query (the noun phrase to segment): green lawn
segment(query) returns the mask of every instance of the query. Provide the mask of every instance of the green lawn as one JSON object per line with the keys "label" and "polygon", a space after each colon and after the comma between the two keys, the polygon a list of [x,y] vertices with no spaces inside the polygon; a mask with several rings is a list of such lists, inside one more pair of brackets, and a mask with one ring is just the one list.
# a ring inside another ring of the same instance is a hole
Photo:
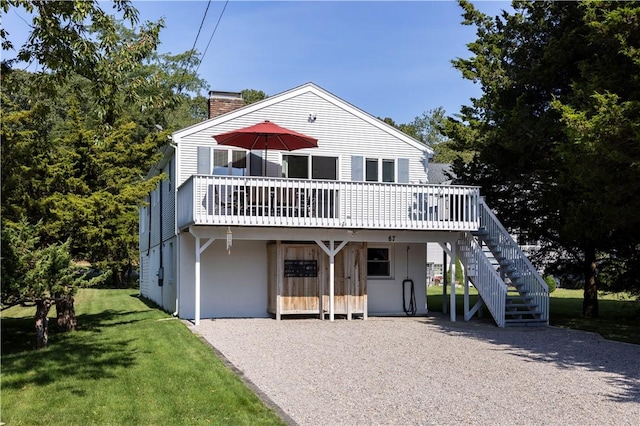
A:
{"label": "green lawn", "polygon": [[[550,301],[550,325],[595,332],[608,339],[632,343],[640,344],[640,303],[624,294],[599,294],[599,319],[586,318],[582,317],[582,308],[583,294],[582,290],[558,289],[551,294]],[[432,286],[427,289],[428,305],[430,311],[442,312],[442,287]],[[463,289],[459,288],[456,291],[456,312],[461,316],[463,311]],[[473,287],[470,291],[470,303],[472,307],[477,299],[477,293]],[[485,311],[485,317],[490,316]]]}
{"label": "green lawn", "polygon": [[284,423],[258,399],[214,354],[211,349],[180,322],[159,310],[148,306],[136,296],[136,290],[108,290],[86,289],[77,295],[78,332],[51,335],[48,349],[41,351],[31,351],[34,308],[15,307],[2,312],[2,334],[1,421],[9,425],[84,425],[89,424],[110,425],[159,424],[280,425]]}
{"label": "green lawn", "polygon": [[[51,335],[49,347],[42,351],[33,351],[33,308],[16,307],[2,311],[2,363],[0,421],[9,425],[58,424],[63,425],[182,424],[257,425],[284,424],[235,375],[216,358],[212,350],[179,321],[138,299],[136,290],[106,290],[89,289],[81,291],[76,299],[79,328],[77,332]],[[638,302],[616,295],[600,295],[600,320],[581,318],[582,291],[559,289],[551,295],[551,325],[598,332],[606,338],[640,344],[640,315]],[[430,311],[440,311],[442,307],[442,287],[429,287],[428,302]],[[458,288],[457,310],[462,313],[462,291]],[[471,304],[478,297],[472,289]]]}
{"label": "green lawn", "polygon": [[550,303],[550,321],[551,325],[595,332],[600,334],[607,339],[640,344],[640,303],[624,294],[609,294],[599,293],[599,319],[593,319],[582,317],[583,290],[576,290],[558,289],[551,294]]}

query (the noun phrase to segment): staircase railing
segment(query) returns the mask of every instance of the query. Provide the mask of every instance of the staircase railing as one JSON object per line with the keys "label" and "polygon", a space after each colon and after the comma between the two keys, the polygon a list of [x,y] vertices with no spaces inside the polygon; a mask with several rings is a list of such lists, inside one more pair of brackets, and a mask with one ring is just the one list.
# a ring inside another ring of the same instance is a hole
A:
{"label": "staircase railing", "polygon": [[523,284],[519,292],[526,292],[527,296],[531,297],[536,304],[541,312],[541,318],[545,320],[548,325],[549,317],[549,293],[548,286],[514,240],[482,198],[479,203],[480,223],[481,227],[492,242],[496,244],[501,256],[509,261],[512,266],[519,272],[519,281]]}
{"label": "staircase railing", "polygon": [[505,306],[506,302],[507,288],[500,276],[483,251],[481,247],[471,233],[466,232],[463,237],[458,241],[456,254],[461,261],[466,270],[466,276],[473,283],[484,303],[488,308],[497,324],[501,328],[505,326]]}

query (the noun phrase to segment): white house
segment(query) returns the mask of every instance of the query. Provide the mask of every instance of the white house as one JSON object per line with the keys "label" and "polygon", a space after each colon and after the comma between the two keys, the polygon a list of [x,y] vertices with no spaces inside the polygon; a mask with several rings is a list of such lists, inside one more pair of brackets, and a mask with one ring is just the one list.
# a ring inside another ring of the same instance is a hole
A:
{"label": "white house", "polygon": [[[310,82],[245,107],[238,93],[218,92],[210,93],[210,119],[174,133],[161,161],[149,174],[165,173],[168,177],[150,195],[148,205],[140,209],[140,294],[179,316],[198,324],[201,318],[312,315],[330,319],[403,314],[412,307],[417,315],[427,314],[425,288],[427,243],[436,243],[449,254],[452,270],[458,257],[465,268],[465,295],[470,281],[480,291],[481,301],[472,307],[465,303],[464,316],[468,320],[483,302],[499,324],[548,324],[548,293],[546,285],[484,202],[476,186],[430,185],[427,178],[432,149]],[[267,121],[317,139],[317,147],[290,151],[252,151],[216,143],[214,136]],[[492,251],[509,286],[484,255],[483,245]],[[455,320],[455,287],[451,295],[451,319]],[[409,304],[412,284],[415,296],[413,304]]]}

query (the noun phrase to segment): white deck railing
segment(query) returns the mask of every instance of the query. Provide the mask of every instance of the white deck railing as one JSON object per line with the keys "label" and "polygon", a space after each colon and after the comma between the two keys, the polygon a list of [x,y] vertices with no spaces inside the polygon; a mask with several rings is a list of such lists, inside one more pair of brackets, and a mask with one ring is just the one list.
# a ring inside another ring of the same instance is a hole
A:
{"label": "white deck railing", "polygon": [[487,257],[482,248],[471,233],[467,232],[458,242],[457,247],[457,254],[467,271],[467,276],[471,281],[495,320],[498,327],[505,327],[505,315],[507,288],[496,269]]}
{"label": "white deck railing", "polygon": [[469,186],[429,185],[290,179],[262,177],[210,176],[191,176],[177,191],[177,220],[180,228],[192,225],[225,225],[319,227],[339,227],[369,229],[460,230],[476,230],[479,226],[479,188]]}

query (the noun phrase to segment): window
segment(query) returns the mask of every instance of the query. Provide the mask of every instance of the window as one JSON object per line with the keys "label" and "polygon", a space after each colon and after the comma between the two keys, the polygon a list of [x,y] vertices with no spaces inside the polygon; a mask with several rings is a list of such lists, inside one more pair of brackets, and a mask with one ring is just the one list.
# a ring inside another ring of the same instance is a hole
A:
{"label": "window", "polygon": [[[365,162],[365,180],[372,182],[380,182],[380,173],[382,177],[382,182],[395,182],[395,160],[391,159],[384,159],[380,162],[380,160],[376,158],[367,158]],[[380,163],[382,166],[380,171]]]}
{"label": "window", "polygon": [[367,158],[366,160],[365,167],[366,175],[365,179],[366,181],[377,182],[378,180],[378,161],[377,159],[373,159]]}
{"label": "window", "polygon": [[367,277],[387,278],[391,277],[391,247],[371,247],[367,249]]}
{"label": "window", "polygon": [[382,161],[382,181],[385,182],[395,182],[395,164],[394,160],[390,160],[384,159]]}
{"label": "window", "polygon": [[214,150],[213,167],[213,175],[227,175],[228,173],[227,168],[228,170],[228,150]]}
{"label": "window", "polygon": [[263,176],[263,158],[255,153],[249,153],[249,170],[251,176]]}
{"label": "window", "polygon": [[312,179],[337,180],[337,157],[313,156],[312,159]]}
{"label": "window", "polygon": [[245,176],[247,167],[247,153],[244,151],[236,151],[232,151],[232,156],[231,169],[230,174],[236,176]]}
{"label": "window", "polygon": [[[325,180],[337,180],[338,161],[338,157],[316,156],[294,155],[283,155],[282,176],[289,178],[308,179],[310,175],[312,179]],[[311,169],[308,168],[311,164]]]}
{"label": "window", "polygon": [[289,155],[283,155],[283,176],[289,178],[307,179],[309,177],[308,162],[309,158],[307,156]]}
{"label": "window", "polygon": [[215,149],[213,157],[213,175],[224,175],[245,176],[247,173],[247,163],[246,159],[247,155],[246,151],[230,150],[225,150]]}

